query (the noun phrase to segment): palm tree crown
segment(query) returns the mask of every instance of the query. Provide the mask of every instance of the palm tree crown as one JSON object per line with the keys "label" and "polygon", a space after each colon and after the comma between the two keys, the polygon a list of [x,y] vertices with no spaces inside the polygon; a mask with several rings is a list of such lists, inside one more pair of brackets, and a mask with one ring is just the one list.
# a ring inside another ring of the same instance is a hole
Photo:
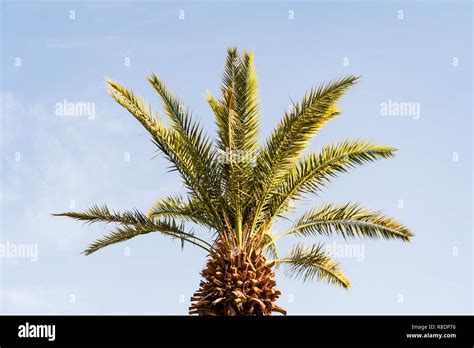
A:
{"label": "palm tree crown", "polygon": [[[89,245],[84,253],[88,255],[106,246],[127,240],[139,235],[156,232],[199,247],[209,255],[209,262],[202,274],[205,281],[201,282],[201,288],[192,299],[191,314],[269,314],[273,311],[285,312],[274,303],[279,294],[274,285],[272,268],[282,264],[288,267],[289,273],[305,280],[320,279],[347,289],[351,284],[336,262],[321,244],[305,245],[298,242],[288,255],[280,258],[277,252],[277,242],[285,236],[312,237],[336,234],[344,238],[359,237],[398,239],[409,242],[413,235],[406,227],[381,213],[363,208],[356,203],[328,204],[309,210],[296,220],[290,229],[276,236],[271,230],[275,220],[294,210],[294,202],[304,199],[310,194],[318,194],[336,176],[360,165],[380,159],[393,157],[396,149],[362,140],[347,140],[324,146],[317,152],[304,152],[311,140],[326,123],[340,114],[336,103],[349,88],[357,82],[357,77],[349,76],[310,90],[285,113],[282,120],[263,144],[259,143],[260,115],[253,53],[245,51],[240,55],[235,48],[228,48],[219,99],[209,93],[206,98],[215,116],[218,137],[213,141],[205,134],[201,125],[191,117],[190,112],[157,75],[153,74],[148,80],[161,98],[164,111],[170,122],[166,126],[160,117],[146,102],[124,86],[112,80],[107,80],[109,94],[136,118],[150,134],[154,143],[180,175],[187,191],[187,197],[173,196],[161,198],[152,205],[146,214],[135,209],[121,213],[110,210],[107,206],[94,206],[84,212],[68,212],[57,214],[88,222],[116,223],[114,231]],[[186,230],[187,222],[207,227],[211,232],[210,238]]]}

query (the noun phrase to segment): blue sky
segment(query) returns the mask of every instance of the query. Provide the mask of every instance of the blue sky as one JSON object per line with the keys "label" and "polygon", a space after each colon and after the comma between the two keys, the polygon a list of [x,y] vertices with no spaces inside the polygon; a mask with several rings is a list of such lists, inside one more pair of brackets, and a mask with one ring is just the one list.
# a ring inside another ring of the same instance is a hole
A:
{"label": "blue sky", "polygon": [[[174,2],[128,1],[68,2],[46,1],[2,1],[2,109],[1,244],[38,246],[38,259],[34,262],[27,258],[1,258],[1,313],[81,313],[186,314],[190,296],[197,288],[206,257],[200,249],[184,248],[160,235],[150,235],[112,246],[87,257],[79,254],[86,245],[111,229],[100,225],[85,226],[71,220],[49,216],[54,212],[85,209],[95,203],[106,203],[117,211],[135,207],[145,211],[158,197],[185,192],[176,173],[167,173],[168,165],[163,158],[153,158],[155,148],[139,124],[106,94],[104,78],[110,76],[147,98],[159,110],[159,100],[144,78],[155,70],[194,112],[212,136],[215,127],[204,97],[206,90],[218,91],[227,46],[254,49],[262,104],[262,137],[268,135],[292,100],[297,100],[314,85],[350,74],[362,75],[361,80],[341,101],[342,115],[325,126],[310,147],[318,150],[323,144],[349,138],[362,138],[398,148],[397,157],[361,167],[335,180],[320,196],[311,196],[296,212],[324,203],[356,201],[367,207],[382,210],[411,228],[416,236],[411,244],[380,240],[352,240],[348,243],[364,250],[362,260],[345,256],[339,259],[354,287],[348,292],[323,283],[302,283],[279,273],[277,279],[282,294],[279,304],[291,314],[441,314],[473,312],[472,160],[472,3],[468,1],[406,1],[224,2],[212,1]],[[55,104],[62,101],[95,103],[95,117],[55,115]],[[418,116],[382,116],[381,104],[390,101],[398,103],[415,103],[421,108]],[[290,238],[279,245],[283,254],[295,241]],[[275,228],[281,233],[289,223],[280,221]],[[346,245],[339,237],[322,241]]]}

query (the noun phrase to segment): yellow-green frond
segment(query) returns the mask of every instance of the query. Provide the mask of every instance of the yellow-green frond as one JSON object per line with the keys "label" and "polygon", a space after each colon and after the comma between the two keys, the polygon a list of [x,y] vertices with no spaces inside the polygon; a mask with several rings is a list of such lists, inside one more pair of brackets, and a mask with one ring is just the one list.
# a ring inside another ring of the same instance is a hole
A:
{"label": "yellow-green frond", "polygon": [[359,140],[347,140],[341,142],[324,146],[320,151],[316,153],[312,152],[304,156],[295,164],[279,186],[271,193],[271,197],[266,207],[269,220],[285,212],[288,208],[288,202],[291,200],[297,200],[301,198],[304,193],[316,193],[322,190],[325,186],[328,183],[340,173],[344,173],[355,167],[381,159],[393,157],[396,149],[387,146],[379,145],[367,141]]}
{"label": "yellow-green frond", "polygon": [[350,76],[326,85],[322,85],[306,94],[300,103],[293,104],[293,108],[285,113],[283,119],[271,135],[257,158],[257,171],[261,178],[265,182],[258,182],[260,185],[274,187],[279,181],[290,169],[293,164],[298,160],[299,156],[309,143],[314,136],[323,126],[327,122],[339,114],[335,105],[337,101],[349,87],[356,83],[358,77]]}
{"label": "yellow-green frond", "polygon": [[338,234],[345,238],[354,237],[382,238],[387,239],[398,239],[406,242],[410,241],[413,235],[407,227],[382,213],[378,211],[372,211],[365,209],[354,203],[349,203],[342,205],[328,204],[305,213],[286,234],[293,234],[301,236],[327,235]]}
{"label": "yellow-green frond", "polygon": [[179,135],[186,146],[189,153],[189,160],[194,162],[194,166],[203,180],[203,184],[207,184],[209,190],[215,190],[216,183],[217,169],[212,143],[208,137],[204,134],[203,127],[195,120],[191,116],[189,111],[179,99],[173,95],[164,82],[155,74],[147,79],[153,87],[158,93],[162,100],[165,112],[171,121],[171,128]]}
{"label": "yellow-green frond", "polygon": [[264,246],[263,249],[268,252],[273,259],[279,259],[277,246],[276,244],[276,240],[274,239],[274,235],[270,231],[266,231],[264,234],[263,242]]}
{"label": "yellow-green frond", "polygon": [[114,231],[107,235],[106,235],[92,243],[84,251],[84,255],[89,255],[107,246],[128,240],[137,236],[154,232],[158,232],[162,234],[181,241],[181,245],[183,246],[185,242],[198,246],[208,252],[212,251],[212,245],[202,242],[190,232],[187,233],[181,230],[179,226],[174,223],[164,222],[154,223],[154,224],[140,225],[119,225]]}
{"label": "yellow-green frond", "polygon": [[212,181],[216,170],[204,168],[202,162],[208,162],[206,158],[202,159],[196,155],[196,151],[190,143],[190,140],[184,137],[182,132],[165,127],[157,118],[152,116],[151,108],[144,103],[141,98],[137,97],[128,89],[113,81],[108,80],[109,91],[113,98],[131,113],[136,119],[140,121],[153,137],[153,141],[158,148],[172,164],[175,169],[180,173],[184,181],[185,185],[192,193],[192,195],[200,199],[208,212],[217,222],[219,218],[216,207],[220,202],[220,195],[216,189],[217,183]]}
{"label": "yellow-green frond", "polygon": [[253,231],[258,223],[266,220],[264,208],[268,203],[270,194],[282,181],[298,160],[300,155],[315,135],[323,126],[327,122],[339,114],[335,104],[348,88],[356,83],[358,77],[350,76],[325,85],[322,85],[306,94],[301,103],[294,104],[292,109],[286,112],[281,122],[271,135],[257,157],[254,178],[253,191],[257,214],[255,216]]}
{"label": "yellow-green frond", "polygon": [[350,287],[350,282],[340,268],[338,263],[334,261],[328,253],[323,250],[323,245],[313,245],[306,247],[302,244],[297,244],[291,251],[288,256],[281,260],[276,260],[277,263],[282,263],[288,267],[288,274],[293,277],[300,278],[304,281],[310,281],[314,279],[325,281],[334,285],[340,286],[346,289]]}
{"label": "yellow-green frond", "polygon": [[147,216],[151,219],[173,218],[198,224],[212,228],[217,229],[220,223],[213,221],[213,217],[209,215],[198,199],[191,199],[187,201],[184,200],[180,197],[175,197],[171,196],[162,198],[156,201],[148,211]]}
{"label": "yellow-green frond", "polygon": [[99,206],[95,205],[84,212],[69,212],[54,214],[56,216],[64,216],[89,223],[101,222],[106,223],[117,223],[116,230],[93,243],[83,252],[88,255],[106,246],[128,240],[136,236],[147,234],[153,232],[159,232],[167,236],[180,239],[182,243],[188,242],[202,248],[207,251],[212,250],[212,245],[202,239],[197,237],[191,232],[183,232],[184,225],[176,223],[174,219],[165,219],[158,221],[150,219],[138,210],[126,211],[122,213],[116,212],[109,210],[107,206]]}

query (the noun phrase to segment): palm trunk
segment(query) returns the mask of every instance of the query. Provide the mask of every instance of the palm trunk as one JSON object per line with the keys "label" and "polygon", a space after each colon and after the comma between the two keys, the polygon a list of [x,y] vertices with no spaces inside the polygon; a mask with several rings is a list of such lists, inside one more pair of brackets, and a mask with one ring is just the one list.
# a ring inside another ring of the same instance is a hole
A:
{"label": "palm trunk", "polygon": [[233,316],[262,316],[270,315],[274,312],[279,312],[286,315],[286,311],[276,305],[276,301],[281,293],[274,288],[276,284],[271,264],[267,264],[265,257],[260,251],[246,250],[236,252],[230,251],[220,242],[216,247],[217,251],[211,254],[205,269],[201,273],[203,279],[200,284],[200,288],[191,299],[191,305],[189,309],[189,314],[194,315]]}

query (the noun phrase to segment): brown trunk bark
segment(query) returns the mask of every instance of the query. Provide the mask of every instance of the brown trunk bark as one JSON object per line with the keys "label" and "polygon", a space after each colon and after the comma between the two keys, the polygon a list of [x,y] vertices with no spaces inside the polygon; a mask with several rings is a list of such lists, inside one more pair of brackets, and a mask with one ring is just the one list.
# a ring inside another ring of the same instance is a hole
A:
{"label": "brown trunk bark", "polygon": [[271,264],[267,264],[265,257],[260,251],[228,251],[222,242],[216,246],[217,252],[211,254],[205,269],[201,273],[203,279],[200,284],[200,288],[191,299],[191,305],[189,309],[189,314],[194,315],[233,316],[249,316],[270,315],[274,312],[279,312],[286,315],[286,311],[276,305],[276,300],[281,294],[275,287],[274,273]]}

